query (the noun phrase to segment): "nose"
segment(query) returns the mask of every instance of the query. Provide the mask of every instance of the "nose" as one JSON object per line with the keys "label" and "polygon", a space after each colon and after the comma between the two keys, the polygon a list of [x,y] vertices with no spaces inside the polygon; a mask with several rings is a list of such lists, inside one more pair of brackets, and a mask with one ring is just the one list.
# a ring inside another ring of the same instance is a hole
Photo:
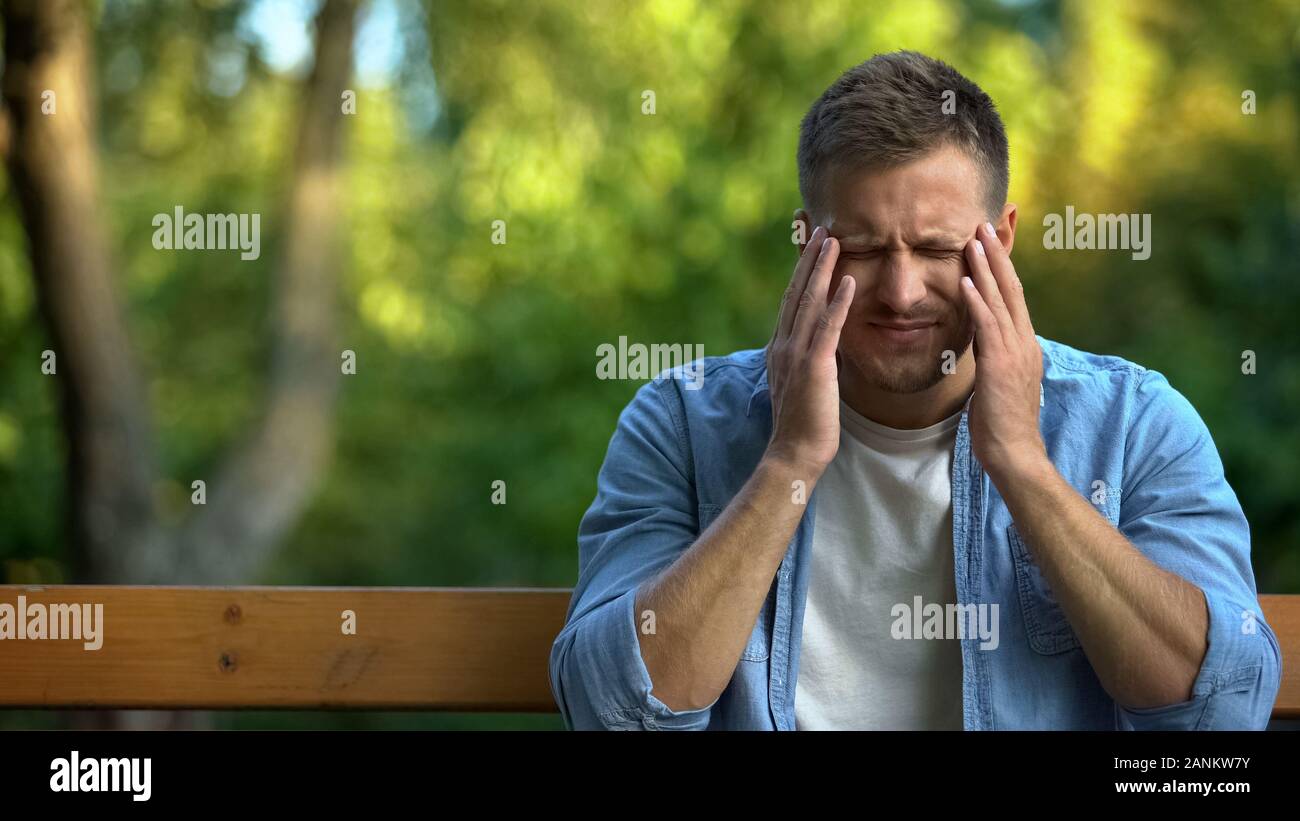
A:
{"label": "nose", "polygon": [[877,299],[899,315],[906,315],[917,305],[924,300],[926,293],[921,268],[911,259],[911,255],[905,252],[891,252],[886,257],[881,268],[876,290]]}

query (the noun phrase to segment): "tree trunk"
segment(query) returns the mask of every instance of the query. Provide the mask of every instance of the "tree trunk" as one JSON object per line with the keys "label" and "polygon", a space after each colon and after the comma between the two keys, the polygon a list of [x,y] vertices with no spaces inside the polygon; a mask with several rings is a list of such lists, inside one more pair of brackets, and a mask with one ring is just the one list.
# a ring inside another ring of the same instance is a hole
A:
{"label": "tree trunk", "polygon": [[[131,566],[133,555],[161,550],[155,528],[153,496],[154,460],[149,416],[119,308],[99,203],[89,38],[82,4],[73,0],[16,0],[5,4],[3,94],[9,120],[8,165],[27,235],[38,304],[56,358],[54,379],[60,394],[62,424],[66,435],[66,511],[73,572],[80,578],[111,583],[128,582],[141,568]],[[41,112],[46,99],[53,103],[54,113]]]}

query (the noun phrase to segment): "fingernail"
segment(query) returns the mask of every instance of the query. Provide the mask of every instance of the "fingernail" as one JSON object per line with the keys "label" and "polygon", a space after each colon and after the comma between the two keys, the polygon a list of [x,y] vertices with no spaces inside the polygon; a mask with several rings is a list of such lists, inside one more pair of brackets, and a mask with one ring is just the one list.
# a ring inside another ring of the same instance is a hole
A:
{"label": "fingernail", "polygon": [[987,233],[990,237],[995,237],[996,233],[991,223],[985,222],[984,226]]}
{"label": "fingernail", "polygon": [[824,252],[829,250],[831,246],[832,238],[828,237],[822,242],[822,251]]}
{"label": "fingernail", "polygon": [[981,256],[985,256],[986,254],[984,246],[982,242],[976,239],[976,247],[977,253]]}
{"label": "fingernail", "polygon": [[972,288],[975,286],[971,277],[962,277],[962,284],[967,287]]}

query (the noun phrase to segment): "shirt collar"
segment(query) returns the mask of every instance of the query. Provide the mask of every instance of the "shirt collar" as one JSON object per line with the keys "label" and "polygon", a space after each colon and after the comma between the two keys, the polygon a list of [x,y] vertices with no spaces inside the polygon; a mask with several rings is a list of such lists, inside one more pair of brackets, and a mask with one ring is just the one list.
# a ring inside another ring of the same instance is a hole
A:
{"label": "shirt collar", "polygon": [[[759,397],[770,392],[768,380],[768,372],[765,362],[754,390],[749,398],[746,409],[746,418],[751,417],[754,405]],[[1040,381],[1040,408],[1045,406],[1045,385]],[[968,410],[971,399],[973,396],[973,391],[971,397],[969,395],[963,410]]]}
{"label": "shirt collar", "polygon": [[764,364],[759,379],[749,399],[746,410],[746,418],[751,416],[756,401],[763,395],[769,393],[768,372],[765,362]]}

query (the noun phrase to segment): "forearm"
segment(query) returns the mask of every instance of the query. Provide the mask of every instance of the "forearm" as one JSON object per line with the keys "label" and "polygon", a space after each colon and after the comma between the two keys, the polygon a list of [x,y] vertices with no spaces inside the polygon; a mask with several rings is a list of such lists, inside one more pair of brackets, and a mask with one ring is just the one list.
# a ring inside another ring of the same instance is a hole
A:
{"label": "forearm", "polygon": [[1162,706],[1187,700],[1207,649],[1208,612],[1205,597],[1197,586],[1151,562],[1060,476],[1045,458],[992,476],[1019,530],[1074,629],[1089,660],[1108,693],[1123,706],[1135,708]]}
{"label": "forearm", "polygon": [[[760,462],[753,475],[720,516],[681,557],[637,593],[636,613],[654,612],[655,633],[638,632],[641,654],[653,683],[653,695],[673,710],[700,709],[716,700],[730,680],[794,532],[806,507],[801,501],[809,497],[818,475],[769,456]],[[802,480],[806,485],[796,494],[795,482]]]}

